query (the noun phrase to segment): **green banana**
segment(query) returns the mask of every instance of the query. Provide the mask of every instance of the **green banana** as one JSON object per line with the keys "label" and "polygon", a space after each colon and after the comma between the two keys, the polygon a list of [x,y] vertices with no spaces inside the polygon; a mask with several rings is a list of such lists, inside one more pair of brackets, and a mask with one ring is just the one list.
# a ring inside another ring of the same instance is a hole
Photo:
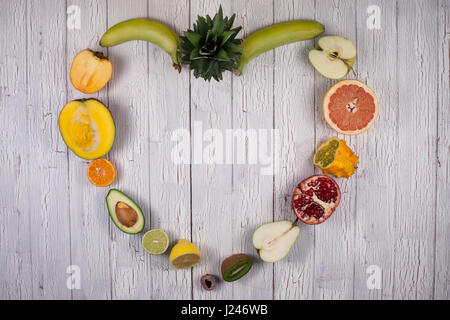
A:
{"label": "green banana", "polygon": [[303,40],[311,39],[318,36],[324,32],[324,26],[318,22],[310,20],[297,20],[275,24],[261,29],[253,33],[243,40],[242,45],[242,53],[239,65],[236,72],[239,76],[242,72],[246,64],[252,59],[267,51],[271,50],[280,46]]}
{"label": "green banana", "polygon": [[148,41],[160,47],[169,54],[172,60],[174,68],[181,72],[181,67],[178,58],[177,50],[178,44],[178,35],[174,30],[163,24],[154,20],[143,19],[132,19],[121,22],[112,27],[105,32],[100,41],[100,45],[103,47],[109,47],[133,40],[141,40]]}

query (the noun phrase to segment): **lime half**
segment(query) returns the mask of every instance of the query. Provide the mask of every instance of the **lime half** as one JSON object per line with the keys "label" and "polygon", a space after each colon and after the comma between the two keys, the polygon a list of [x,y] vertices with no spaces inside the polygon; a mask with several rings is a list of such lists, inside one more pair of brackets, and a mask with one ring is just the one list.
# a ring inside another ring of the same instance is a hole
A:
{"label": "lime half", "polygon": [[167,234],[164,230],[158,229],[154,229],[145,233],[142,239],[142,246],[148,253],[156,255],[163,254],[167,249],[169,245],[169,238]]}

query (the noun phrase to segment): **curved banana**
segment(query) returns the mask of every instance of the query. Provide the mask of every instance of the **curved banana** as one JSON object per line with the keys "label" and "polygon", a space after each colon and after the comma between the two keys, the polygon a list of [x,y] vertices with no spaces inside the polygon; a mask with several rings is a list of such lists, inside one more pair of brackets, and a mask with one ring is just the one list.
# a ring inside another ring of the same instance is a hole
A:
{"label": "curved banana", "polygon": [[310,39],[316,37],[324,32],[324,26],[318,22],[310,20],[297,20],[275,24],[259,30],[250,35],[242,41],[242,46],[243,50],[238,68],[235,72],[239,75],[241,74],[246,64],[252,59],[265,52],[273,49],[277,47],[299,41]]}
{"label": "curved banana", "polygon": [[169,54],[172,60],[174,68],[180,71],[181,67],[178,60],[177,50],[178,42],[178,35],[174,30],[163,24],[154,20],[143,19],[132,19],[121,22],[112,27],[105,32],[100,41],[100,45],[103,47],[109,47],[133,40],[141,40],[148,41],[160,47]]}

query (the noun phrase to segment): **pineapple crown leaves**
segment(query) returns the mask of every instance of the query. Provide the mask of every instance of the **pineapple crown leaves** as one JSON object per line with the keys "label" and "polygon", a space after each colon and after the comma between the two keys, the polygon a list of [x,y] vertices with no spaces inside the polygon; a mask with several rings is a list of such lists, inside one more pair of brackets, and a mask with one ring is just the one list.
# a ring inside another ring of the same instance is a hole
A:
{"label": "pineapple crown leaves", "polygon": [[192,30],[190,29],[184,32],[184,36],[180,37],[179,51],[181,55],[181,62],[184,64],[189,64],[191,70],[193,70],[196,78],[201,77],[209,81],[213,78],[217,81],[222,80],[222,74],[224,70],[232,71],[237,68],[240,58],[242,49],[241,44],[241,40],[235,38],[243,27],[232,28],[235,18],[235,13],[230,18],[224,17],[221,5],[218,12],[213,19],[208,15],[205,17],[198,16],[197,21],[194,25]]}

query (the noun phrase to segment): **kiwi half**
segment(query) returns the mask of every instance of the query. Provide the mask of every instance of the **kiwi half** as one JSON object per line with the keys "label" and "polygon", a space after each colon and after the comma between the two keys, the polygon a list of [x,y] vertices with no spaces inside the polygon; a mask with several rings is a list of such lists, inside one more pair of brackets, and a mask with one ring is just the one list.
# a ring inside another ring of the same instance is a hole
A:
{"label": "kiwi half", "polygon": [[240,253],[242,254],[235,254],[227,258],[222,262],[221,269],[222,275],[224,280],[228,282],[236,281],[248,273],[251,268],[253,263],[251,259],[248,255]]}

